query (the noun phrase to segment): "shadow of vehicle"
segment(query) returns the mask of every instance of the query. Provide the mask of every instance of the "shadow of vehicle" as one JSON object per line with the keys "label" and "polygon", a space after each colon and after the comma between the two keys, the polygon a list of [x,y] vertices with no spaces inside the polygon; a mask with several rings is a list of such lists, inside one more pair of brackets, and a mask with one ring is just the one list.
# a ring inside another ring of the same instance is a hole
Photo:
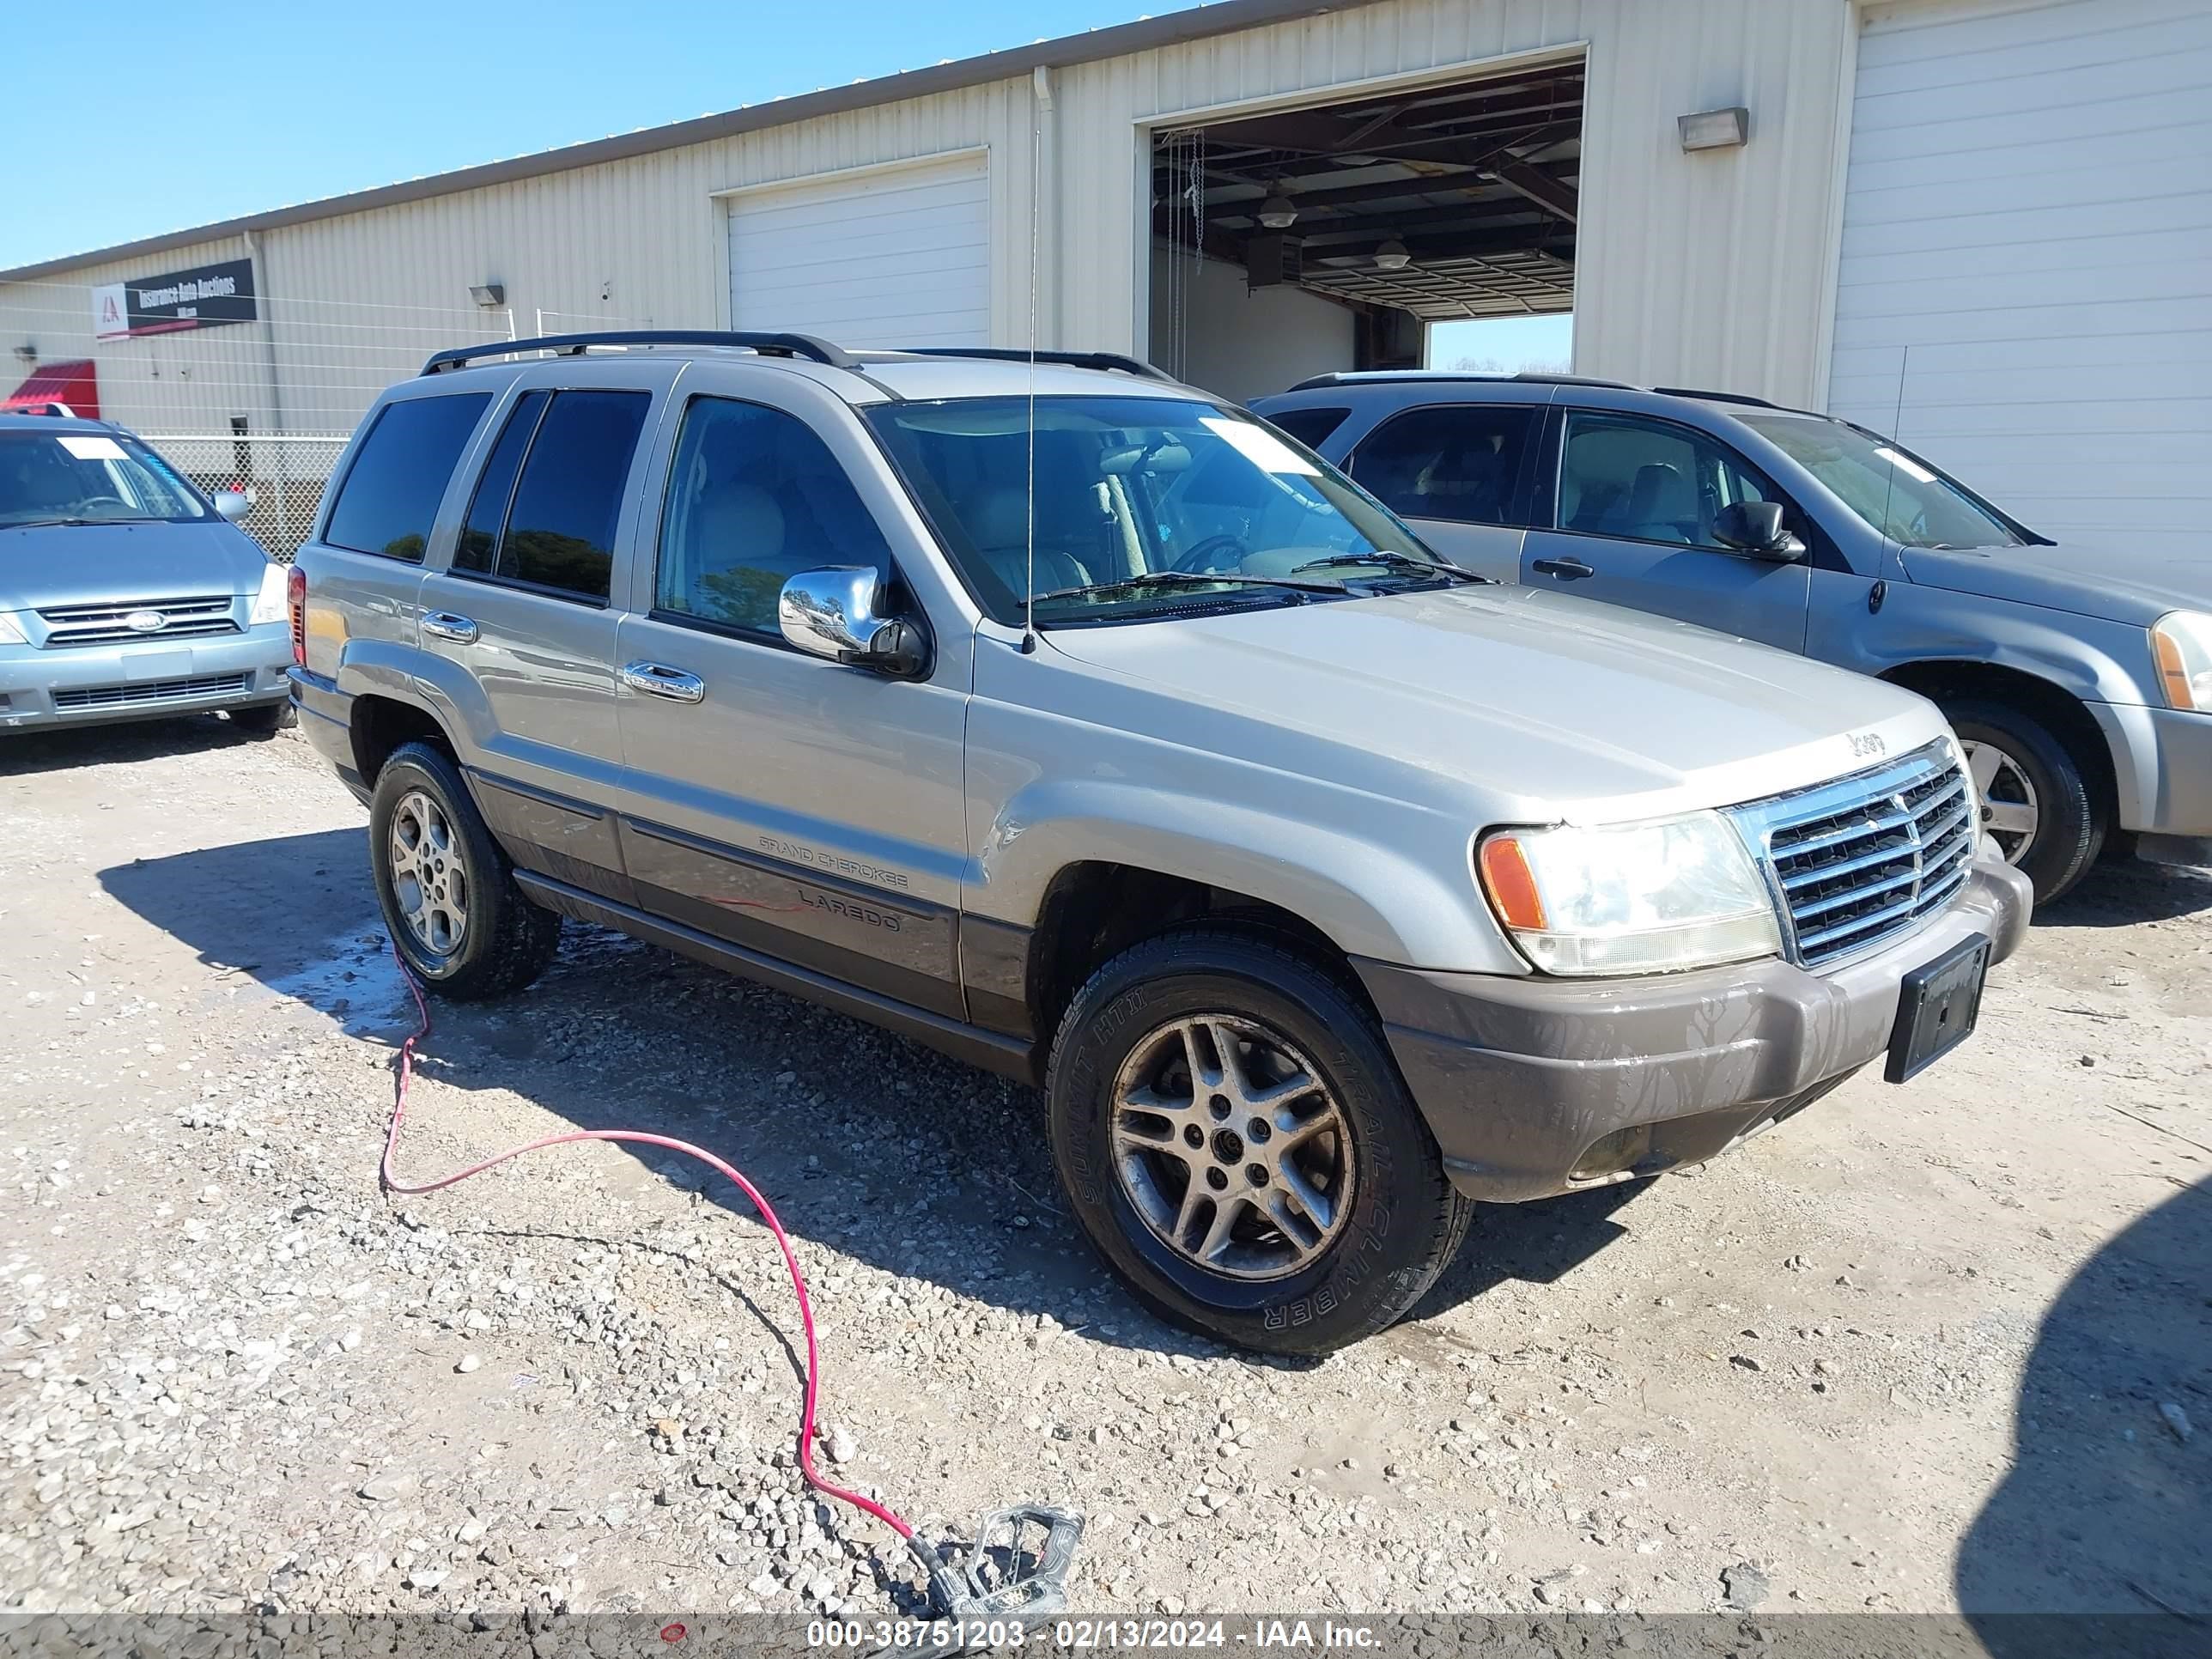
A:
{"label": "shadow of vehicle", "polygon": [[1646,1180],[1616,1183],[1528,1204],[1486,1204],[1478,1207],[1465,1245],[1409,1316],[1413,1322],[1435,1318],[1508,1282],[1547,1285],[1557,1282],[1627,1235],[1630,1230],[1611,1218],[1654,1183]]}
{"label": "shadow of vehicle", "polygon": [[48,728],[0,733],[0,776],[38,774],[98,764],[127,764],[159,757],[222,748],[262,738],[248,736],[226,719],[212,714],[190,714],[166,718],[65,728]]}
{"label": "shadow of vehicle", "polygon": [[[2014,1462],[1964,1538],[1955,1564],[1955,1592],[1966,1618],[1997,1659],[2067,1652],[2160,1655],[2212,1652],[2212,1179],[2180,1189],[2106,1243],[2069,1283],[2045,1315],[2027,1365],[2017,1407]],[[2187,1436],[2166,1407],[2185,1413]]]}
{"label": "shadow of vehicle", "polygon": [[2078,884],[2055,902],[2038,908],[2034,919],[2036,927],[2053,928],[2115,927],[2176,918],[2212,908],[2212,870],[2157,866],[2128,856],[2111,856],[2093,866]]}
{"label": "shadow of vehicle", "polygon": [[[761,1188],[789,1231],[887,1270],[950,1286],[1030,1324],[1044,1314],[1091,1340],[1167,1352],[1218,1353],[1216,1346],[1156,1320],[1121,1289],[1060,1207],[1038,1094],[877,1029],[605,930],[570,924],[557,963],[526,994],[485,1005],[431,1004],[434,1030],[417,1048],[417,1069],[448,1086],[511,1090],[581,1128],[638,1128],[695,1141],[734,1164]],[[110,867],[99,876],[108,894],[221,969],[235,970],[338,1019],[353,1036],[396,1050],[416,1024],[369,884],[364,829],[356,828],[246,842]],[[745,1198],[705,1166],[672,1151],[627,1146],[621,1149],[659,1179],[751,1218]],[[429,1175],[402,1149],[402,1176]]]}

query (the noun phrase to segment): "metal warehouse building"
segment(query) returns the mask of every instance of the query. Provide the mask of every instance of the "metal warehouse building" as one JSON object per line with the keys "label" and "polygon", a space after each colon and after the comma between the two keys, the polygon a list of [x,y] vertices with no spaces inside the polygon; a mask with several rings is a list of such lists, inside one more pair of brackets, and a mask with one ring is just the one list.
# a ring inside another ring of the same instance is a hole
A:
{"label": "metal warehouse building", "polygon": [[82,401],[158,439],[199,477],[254,487],[258,531],[283,550],[300,540],[337,445],[377,390],[456,341],[626,325],[796,329],[865,345],[984,344],[1136,352],[1234,398],[1258,395],[1323,369],[1419,364],[1428,323],[1571,311],[1579,374],[1729,391],[1843,413],[1900,435],[2047,533],[2197,549],[2212,495],[2212,3],[2191,0],[1225,0],[1180,13],[0,272],[0,329],[25,397]]}

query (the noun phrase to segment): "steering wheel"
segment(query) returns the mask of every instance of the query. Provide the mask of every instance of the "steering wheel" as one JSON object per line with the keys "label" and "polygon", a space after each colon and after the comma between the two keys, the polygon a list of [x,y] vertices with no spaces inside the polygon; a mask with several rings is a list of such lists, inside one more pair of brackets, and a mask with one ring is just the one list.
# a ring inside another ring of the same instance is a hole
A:
{"label": "steering wheel", "polygon": [[1209,555],[1220,549],[1233,550],[1240,564],[1249,551],[1240,537],[1223,532],[1204,538],[1172,561],[1171,568],[1179,572],[1196,574],[1210,574],[1204,567]]}
{"label": "steering wheel", "polygon": [[121,498],[110,495],[85,498],[77,503],[77,512],[81,514],[86,509],[97,507],[110,506],[129,511],[129,504]]}

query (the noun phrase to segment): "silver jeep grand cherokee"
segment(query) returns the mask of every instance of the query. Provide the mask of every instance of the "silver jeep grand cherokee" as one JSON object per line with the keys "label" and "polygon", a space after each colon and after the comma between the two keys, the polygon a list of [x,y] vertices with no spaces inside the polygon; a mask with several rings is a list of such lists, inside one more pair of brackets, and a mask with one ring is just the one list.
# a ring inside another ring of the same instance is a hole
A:
{"label": "silver jeep grand cherokee", "polygon": [[1904,1079],[1968,1035],[1987,968],[2019,944],[2030,890],[1982,840],[1972,785],[1941,714],[1917,695],[1690,626],[1474,578],[1441,561],[1358,488],[1243,412],[1123,359],[843,350],[804,336],[659,334],[512,343],[441,355],[365,419],[294,576],[295,691],[307,733],[368,805],[374,882],[400,950],[434,991],[477,999],[525,986],[550,962],[563,915],[604,922],[1045,1086],[1054,1163],[1085,1231],[1152,1307],[1252,1348],[1317,1353],[1381,1330],[1416,1303],[1461,1241],[1475,1200],[1524,1200],[1699,1163],[1804,1108],[1871,1061]]}

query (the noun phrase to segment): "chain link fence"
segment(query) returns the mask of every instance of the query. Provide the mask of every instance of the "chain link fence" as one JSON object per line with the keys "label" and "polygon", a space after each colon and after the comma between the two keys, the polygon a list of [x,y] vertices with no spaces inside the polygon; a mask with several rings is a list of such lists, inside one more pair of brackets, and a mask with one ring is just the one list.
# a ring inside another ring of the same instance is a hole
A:
{"label": "chain link fence", "polygon": [[651,319],[511,307],[433,307],[258,295],[255,320],[104,337],[94,334],[94,288],[83,283],[0,283],[0,336],[15,355],[15,380],[0,379],[0,398],[21,382],[67,384],[89,405],[78,410],[126,426],[205,490],[240,490],[252,505],[243,526],[277,558],[289,561],[310,532],[334,467],[358,421],[386,387],[415,375],[435,350],[525,336],[651,327]]}
{"label": "chain link fence", "polygon": [[351,434],[146,434],[143,440],[173,466],[211,495],[224,489],[244,493],[252,506],[242,525],[276,559],[289,562],[312,530],[333,470]]}

